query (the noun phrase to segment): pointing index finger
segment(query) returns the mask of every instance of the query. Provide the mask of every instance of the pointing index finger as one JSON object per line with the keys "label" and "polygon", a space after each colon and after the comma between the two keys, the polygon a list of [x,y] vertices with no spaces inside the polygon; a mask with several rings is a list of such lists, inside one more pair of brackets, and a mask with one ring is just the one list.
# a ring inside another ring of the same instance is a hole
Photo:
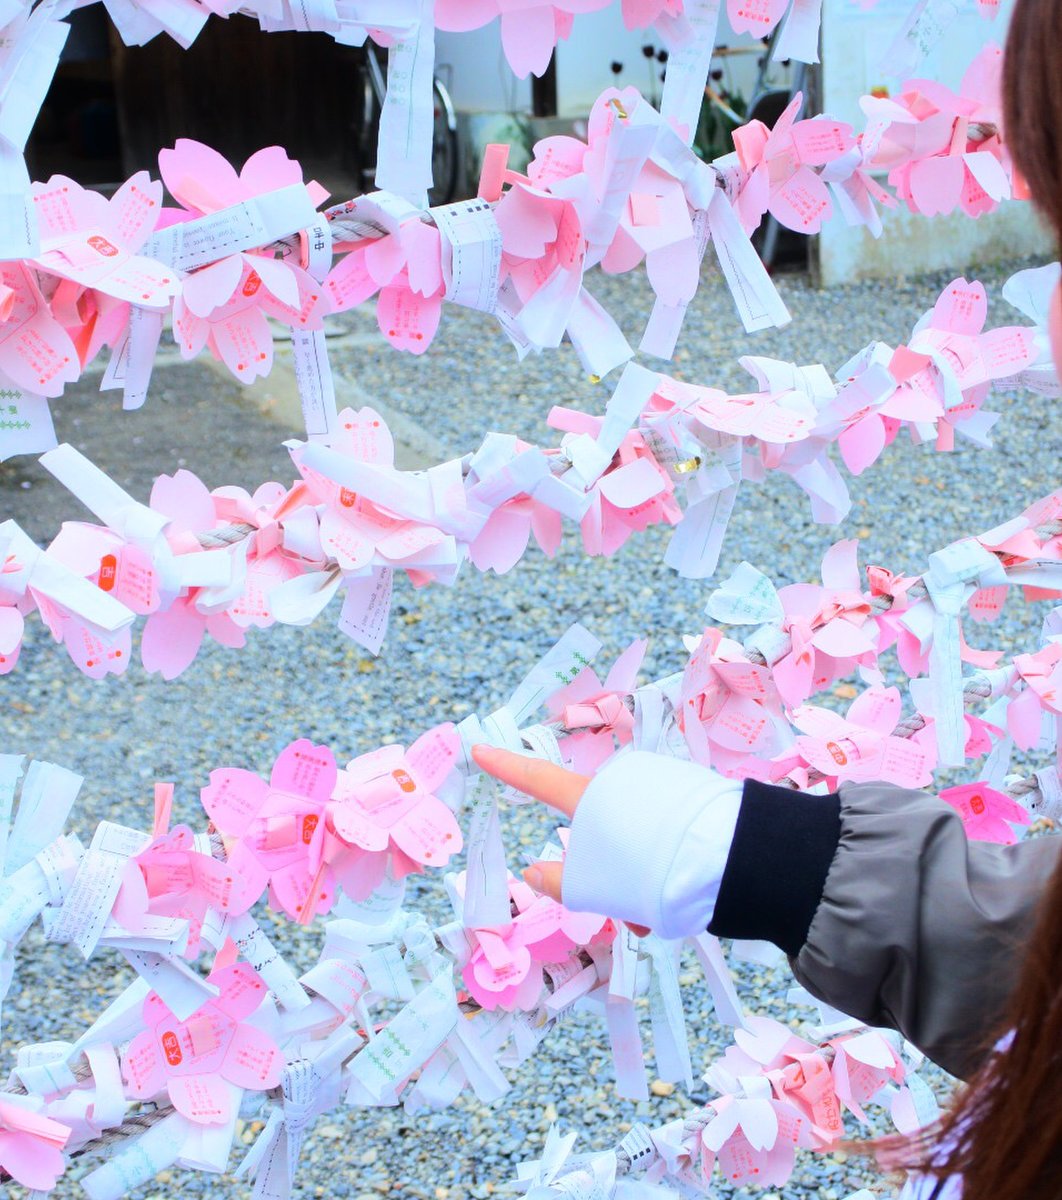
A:
{"label": "pointing index finger", "polygon": [[472,748],[472,758],[482,770],[501,781],[543,802],[570,817],[574,815],[578,803],[589,782],[589,777],[565,769],[545,760],[522,755],[487,745],[477,745]]}

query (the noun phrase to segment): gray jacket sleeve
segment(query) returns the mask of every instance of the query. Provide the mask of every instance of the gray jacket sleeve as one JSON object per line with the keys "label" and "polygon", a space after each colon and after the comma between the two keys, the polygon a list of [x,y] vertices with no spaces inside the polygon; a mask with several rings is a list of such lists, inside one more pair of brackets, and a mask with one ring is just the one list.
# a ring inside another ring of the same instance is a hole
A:
{"label": "gray jacket sleeve", "polygon": [[868,1024],[895,1028],[937,1063],[961,1078],[969,1077],[990,1049],[1032,931],[1037,902],[1059,860],[1062,838],[1037,838],[1008,847],[968,840],[957,812],[934,796],[885,784],[844,785],[835,796],[815,797],[748,782],[710,930],[715,934],[770,939],[787,951],[795,976],[812,994]]}

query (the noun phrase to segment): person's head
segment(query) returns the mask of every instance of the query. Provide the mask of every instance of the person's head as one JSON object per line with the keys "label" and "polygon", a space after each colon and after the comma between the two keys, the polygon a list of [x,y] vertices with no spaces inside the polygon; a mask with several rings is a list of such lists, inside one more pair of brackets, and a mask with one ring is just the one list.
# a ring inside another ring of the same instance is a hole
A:
{"label": "person's head", "polygon": [[[1003,64],[1003,94],[1004,138],[1014,163],[1027,185],[1033,202],[1048,221],[1057,246],[1062,246],[1062,55],[1062,0],[1016,0],[1009,28]],[[1049,326],[1054,361],[1062,372],[1062,284],[1052,298]]]}

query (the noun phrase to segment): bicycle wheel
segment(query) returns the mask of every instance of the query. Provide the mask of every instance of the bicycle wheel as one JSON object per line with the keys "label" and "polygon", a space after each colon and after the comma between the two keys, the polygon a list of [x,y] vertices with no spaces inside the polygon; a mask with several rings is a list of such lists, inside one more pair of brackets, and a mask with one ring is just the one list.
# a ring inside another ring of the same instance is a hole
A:
{"label": "bicycle wheel", "polygon": [[456,117],[451,99],[445,87],[436,77],[433,81],[433,124],[432,163],[433,185],[429,192],[429,204],[434,206],[450,203],[456,194],[459,178],[459,148]]}

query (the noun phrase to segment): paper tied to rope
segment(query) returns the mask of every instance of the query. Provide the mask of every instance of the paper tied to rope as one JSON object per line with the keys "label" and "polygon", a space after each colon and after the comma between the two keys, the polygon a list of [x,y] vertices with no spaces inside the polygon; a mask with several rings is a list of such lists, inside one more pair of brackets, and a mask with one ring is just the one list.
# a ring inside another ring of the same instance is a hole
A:
{"label": "paper tied to rope", "polygon": [[1007,575],[998,559],[971,537],[930,555],[930,567],[924,577],[933,614],[929,670],[938,754],[941,765],[963,765],[966,737],[964,719],[959,620],[963,607],[976,588],[1007,585]]}

